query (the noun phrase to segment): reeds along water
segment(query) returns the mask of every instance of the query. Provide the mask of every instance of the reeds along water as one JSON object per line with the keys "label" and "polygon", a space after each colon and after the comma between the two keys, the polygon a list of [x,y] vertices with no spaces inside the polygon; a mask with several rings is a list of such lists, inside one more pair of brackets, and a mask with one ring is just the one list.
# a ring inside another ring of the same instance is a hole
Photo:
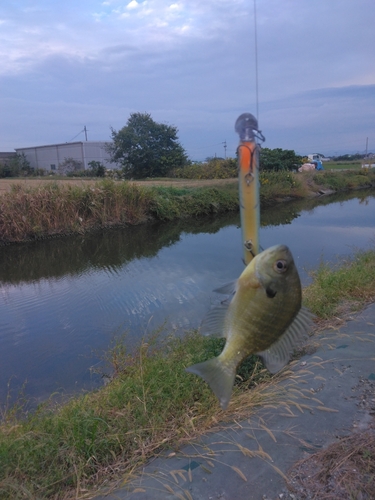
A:
{"label": "reeds along water", "polygon": [[35,189],[24,188],[20,185],[15,185],[12,190],[1,197],[0,214],[0,239],[4,242],[16,242],[61,234],[78,233],[97,227],[102,227],[120,224],[131,224],[146,220],[148,208],[150,203],[150,195],[148,191],[134,184],[128,183],[115,183],[111,181],[102,181],[93,186],[83,187],[58,185],[54,183]]}
{"label": "reeds along water", "polygon": [[[193,216],[221,213],[238,210],[238,191],[233,183],[219,187],[202,187],[191,189],[185,188],[145,187],[129,182],[115,182],[108,179],[86,187],[68,186],[49,181],[45,186],[34,189],[15,184],[10,192],[0,196],[0,244],[27,241],[59,235],[81,234],[91,230],[120,225],[136,224],[151,220],[170,220]],[[375,172],[365,170],[357,172],[319,172],[307,175],[284,172],[260,172],[260,200],[262,206],[272,205],[285,198],[302,198],[318,192],[321,187],[342,190],[353,189],[366,186],[370,187],[375,185]]]}

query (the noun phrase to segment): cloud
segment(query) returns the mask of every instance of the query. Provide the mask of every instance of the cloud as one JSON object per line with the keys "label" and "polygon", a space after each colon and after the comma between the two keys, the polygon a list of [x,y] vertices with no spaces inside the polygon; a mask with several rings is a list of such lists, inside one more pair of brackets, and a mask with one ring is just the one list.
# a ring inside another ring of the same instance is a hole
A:
{"label": "cloud", "polygon": [[[228,153],[234,154],[238,138],[233,131],[234,121],[241,112],[256,111],[254,25],[253,8],[244,0],[169,1],[163,0],[109,0],[104,2],[87,0],[78,3],[68,0],[57,6],[46,0],[35,0],[31,9],[25,0],[16,3],[6,0],[0,8],[2,33],[0,79],[3,103],[0,125],[2,131],[0,148],[20,147],[42,135],[41,143],[56,142],[76,134],[76,124],[98,124],[98,139],[107,139],[110,124],[118,129],[125,124],[131,111],[148,111],[157,120],[174,124],[179,128],[181,141],[192,155],[210,156],[213,152],[210,145],[228,141]],[[257,3],[259,92],[260,125],[267,138],[267,146],[304,150],[313,148],[323,152],[358,149],[367,135],[375,150],[375,133],[370,111],[374,106],[375,67],[372,63],[375,34],[368,20],[375,11],[373,0],[338,0],[310,2],[306,0],[264,0]],[[23,115],[22,106],[29,110],[33,121]]]}
{"label": "cloud", "polygon": [[133,0],[125,7],[130,10],[135,9],[140,6],[136,0]]}

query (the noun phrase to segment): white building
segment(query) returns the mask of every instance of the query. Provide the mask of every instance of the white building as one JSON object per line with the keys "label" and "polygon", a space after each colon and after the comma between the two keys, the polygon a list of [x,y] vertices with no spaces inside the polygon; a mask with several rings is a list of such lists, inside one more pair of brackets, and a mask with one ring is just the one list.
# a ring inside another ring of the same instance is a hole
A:
{"label": "white building", "polygon": [[102,141],[80,141],[74,142],[22,148],[17,148],[16,152],[20,154],[24,153],[32,168],[43,169],[47,171],[56,171],[59,165],[63,163],[65,159],[70,158],[80,162],[85,170],[89,168],[89,162],[93,161],[97,161],[103,164],[106,168],[115,169],[120,167],[118,164],[110,162],[110,157],[105,148],[106,142]]}
{"label": "white building", "polygon": [[324,157],[323,155],[319,154],[309,154],[308,157],[309,160],[312,161],[316,160],[317,161],[330,161],[330,158]]}

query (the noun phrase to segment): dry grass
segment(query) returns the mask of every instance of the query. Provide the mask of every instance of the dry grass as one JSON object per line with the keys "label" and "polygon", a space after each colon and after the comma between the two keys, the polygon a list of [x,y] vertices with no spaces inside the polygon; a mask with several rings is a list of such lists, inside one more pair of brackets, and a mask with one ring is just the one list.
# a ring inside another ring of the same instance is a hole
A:
{"label": "dry grass", "polygon": [[0,195],[11,191],[12,187],[16,185],[20,185],[24,188],[30,189],[38,188],[43,186],[47,187],[54,183],[57,183],[62,186],[74,186],[85,187],[94,185],[96,181],[89,179],[59,179],[57,180],[52,177],[48,178],[0,178]]}
{"label": "dry grass", "polygon": [[142,181],[131,181],[139,185],[150,186],[177,187],[195,188],[200,187],[210,187],[219,186],[238,185],[238,178],[232,178],[230,179],[214,179],[202,180],[194,179],[190,180],[184,179],[164,179],[152,180],[150,179]]}
{"label": "dry grass", "polygon": [[[281,433],[286,432],[269,428],[265,420],[256,418],[252,420],[259,409],[283,413],[296,417],[305,410],[319,409],[320,402],[304,394],[305,404],[296,402],[302,391],[307,391],[303,386],[300,392],[296,390],[304,376],[303,369],[296,375],[288,368],[272,378],[267,376],[268,380],[255,380],[267,370],[255,371],[254,381],[250,378],[245,384],[235,387],[228,409],[222,410],[210,395],[206,401],[197,401],[195,406],[187,411],[183,429],[172,426],[166,431],[170,423],[162,431],[159,442],[153,442],[139,450],[138,463],[121,460],[99,471],[95,481],[102,484],[100,488],[103,495],[103,487],[107,483],[106,493],[127,485],[133,493],[147,491],[140,485],[145,477],[152,477],[160,482],[160,491],[168,492],[183,500],[190,500],[189,493],[186,489],[186,480],[192,481],[193,473],[191,469],[158,471],[157,475],[141,472],[139,465],[150,458],[166,444],[176,450],[169,453],[168,457],[173,457],[184,445],[192,445],[193,453],[183,455],[180,451],[179,456],[185,456],[190,462],[197,461],[204,463],[203,467],[208,473],[218,464],[227,467],[229,481],[232,473],[245,481],[249,480],[241,469],[223,461],[223,451],[230,449],[235,450],[246,459],[259,459],[266,462],[269,467],[286,479],[283,473],[274,462],[272,456],[261,447],[254,435],[257,431],[266,432],[275,443]],[[227,432],[231,430],[247,431],[248,443],[231,438]],[[216,440],[209,445],[199,441],[200,436],[208,433],[215,433]],[[307,444],[288,430],[287,434],[294,440],[303,445]],[[92,498],[92,490],[82,497]],[[249,392],[249,384],[253,386]],[[322,408],[327,411],[333,410]]]}
{"label": "dry grass", "polygon": [[215,213],[225,212],[238,209],[238,195],[236,184],[226,183],[219,188],[207,186],[198,188],[158,186],[142,182],[115,181],[107,179],[90,184],[86,181],[76,181],[72,183],[58,182],[46,182],[37,187],[27,187],[27,184],[17,183],[10,184],[10,191],[0,196],[0,244],[7,244],[84,232],[117,226],[140,224],[152,219],[169,220]]}
{"label": "dry grass", "polygon": [[51,183],[35,189],[26,189],[20,184],[13,185],[10,192],[3,194],[0,198],[0,242],[9,243],[74,233],[82,233],[93,229],[125,224],[132,224],[146,221],[150,202],[150,194],[140,187],[126,183],[116,184],[111,181],[101,181],[92,186],[86,184],[83,188],[79,186]]}
{"label": "dry grass", "polygon": [[[25,188],[37,188],[45,186],[46,187],[54,183],[63,186],[78,186],[82,188],[95,185],[96,180],[81,178],[67,179],[55,179],[51,177],[49,178],[0,178],[0,195],[11,191],[13,185],[20,185]],[[190,188],[199,187],[205,187],[222,186],[239,183],[236,177],[235,179],[221,179],[199,180],[173,179],[158,179],[139,181],[132,181],[132,183],[141,186],[153,186],[176,187],[186,187]]]}
{"label": "dry grass", "polygon": [[296,465],[291,472],[290,476],[294,484],[294,489],[300,500],[373,500],[375,496],[375,429],[355,433],[338,441],[327,448],[314,454]]}
{"label": "dry grass", "polygon": [[[283,478],[291,490],[296,483],[297,472],[293,477],[293,485],[291,475],[281,470],[285,464],[278,463],[272,455],[272,449],[266,446],[266,442],[262,440],[262,447],[258,438],[266,433],[272,443],[287,442],[291,445],[295,445],[311,451],[317,449],[292,426],[285,429],[268,425],[268,416],[280,415],[294,420],[306,412],[323,413],[337,413],[337,409],[326,407],[305,383],[316,363],[324,370],[319,358],[313,357],[304,368],[299,367],[296,372],[293,368],[299,361],[292,362],[290,366],[271,380],[253,387],[251,391],[235,391],[230,404],[230,408],[226,411],[219,410],[208,421],[209,427],[202,432],[215,432],[215,440],[210,439],[203,442],[196,440],[202,433],[199,420],[194,423],[194,428],[188,428],[187,433],[178,443],[178,455],[180,459],[186,458],[187,463],[196,465],[189,468],[171,470],[167,461],[164,468],[158,464],[156,473],[145,472],[138,469],[124,470],[120,481],[115,481],[106,489],[107,493],[121,487],[128,488],[129,493],[146,492],[151,496],[154,489],[184,500],[190,500],[189,492],[185,487],[194,480],[195,470],[198,466],[209,474],[214,472],[216,466],[225,467],[228,482],[235,476],[249,483],[253,477],[246,472],[249,468],[245,461],[252,460],[252,468],[256,468],[256,460],[260,461]],[[225,459],[226,451],[240,454],[244,466],[235,466]],[[298,500],[307,499],[353,499],[358,497],[319,496],[319,490],[317,496],[295,496]],[[364,454],[365,460],[372,451],[373,445],[371,441]],[[181,451],[179,446],[189,444],[188,453]],[[172,450],[165,458],[173,458],[177,453]],[[302,486],[296,486],[295,493],[299,494],[302,490]],[[362,440],[357,447],[358,451],[365,438],[362,434]],[[358,483],[364,480],[357,477]],[[261,414],[257,413],[259,409],[263,410]],[[117,464],[120,470],[123,464]],[[328,462],[328,467],[333,466]],[[151,484],[147,479],[152,479]]]}

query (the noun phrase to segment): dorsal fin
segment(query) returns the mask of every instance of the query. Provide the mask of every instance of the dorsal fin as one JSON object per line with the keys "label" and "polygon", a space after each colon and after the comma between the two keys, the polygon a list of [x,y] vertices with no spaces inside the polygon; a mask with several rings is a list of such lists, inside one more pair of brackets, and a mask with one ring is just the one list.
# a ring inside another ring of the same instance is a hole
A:
{"label": "dorsal fin", "polygon": [[313,315],[303,306],[291,324],[280,338],[266,350],[261,352],[257,353],[262,359],[268,370],[272,373],[276,373],[287,364],[293,351],[304,338],[306,338],[311,328],[312,320]]}

